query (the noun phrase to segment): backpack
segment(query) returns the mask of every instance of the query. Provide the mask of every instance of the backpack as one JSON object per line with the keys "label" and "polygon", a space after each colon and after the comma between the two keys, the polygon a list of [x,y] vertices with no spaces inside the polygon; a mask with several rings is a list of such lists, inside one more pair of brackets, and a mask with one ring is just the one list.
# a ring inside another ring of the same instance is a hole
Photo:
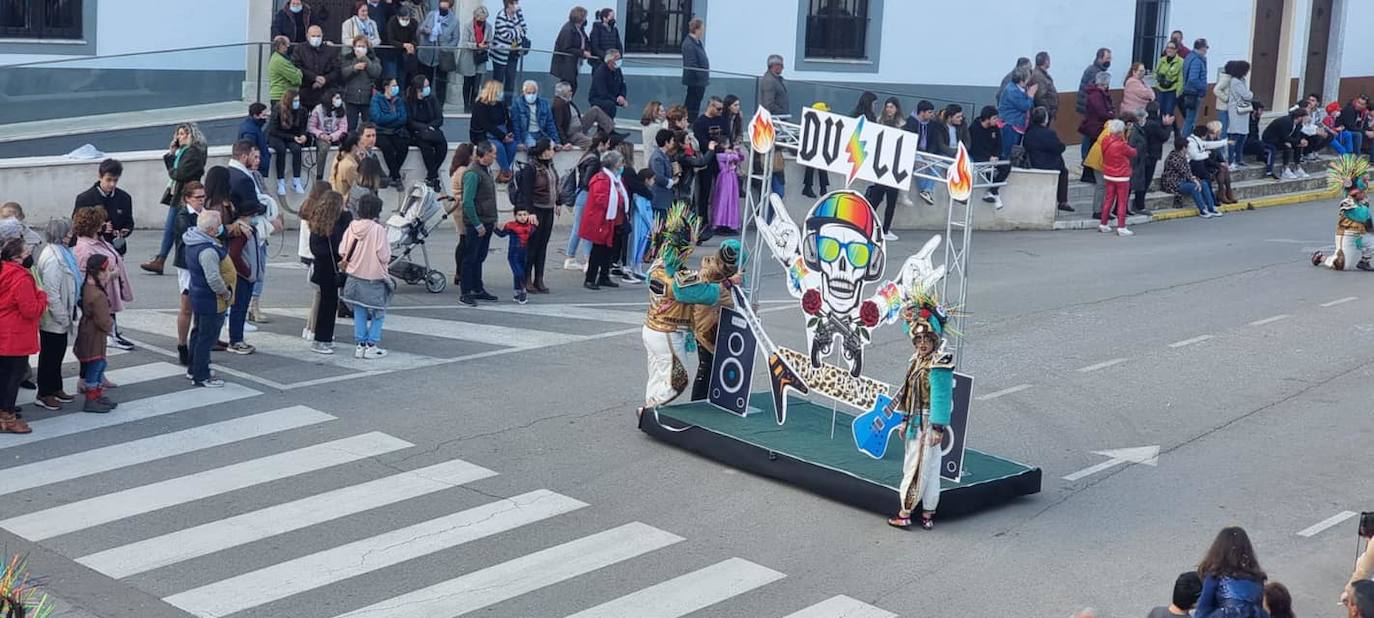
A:
{"label": "backpack", "polygon": [[575,203],[577,193],[579,192],[577,173],[573,170],[562,177],[558,189],[558,204],[565,205],[571,205]]}
{"label": "backpack", "polygon": [[524,193],[525,189],[520,186],[519,180],[523,171],[527,164],[518,162],[512,162],[512,174],[511,178],[507,184],[508,195],[511,205],[517,207],[523,203]]}

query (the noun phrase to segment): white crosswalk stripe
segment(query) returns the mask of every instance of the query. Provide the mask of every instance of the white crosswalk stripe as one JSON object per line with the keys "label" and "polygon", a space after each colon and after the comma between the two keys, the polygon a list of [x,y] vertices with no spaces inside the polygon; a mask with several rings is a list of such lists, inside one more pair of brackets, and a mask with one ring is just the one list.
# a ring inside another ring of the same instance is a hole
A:
{"label": "white crosswalk stripe", "polygon": [[455,460],[425,468],[386,477],[194,527],[82,557],[78,562],[109,576],[122,578],[197,557],[421,496],[492,476],[496,473],[460,460]]}
{"label": "white crosswalk stripe", "polygon": [[296,406],[170,433],[4,469],[4,474],[0,474],[0,496],[7,494],[227,444],[332,420],[333,416],[302,406]]}
{"label": "white crosswalk stripe", "polygon": [[80,501],[11,518],[0,522],[0,527],[30,540],[37,541],[181,504],[260,484],[375,456],[413,446],[408,442],[377,432],[365,434],[308,447]]}
{"label": "white crosswalk stripe", "polygon": [[[417,317],[389,312],[385,319],[384,332],[397,332],[472,342],[505,347],[534,348],[580,341],[586,339],[581,336],[557,332],[451,320]],[[306,317],[307,309],[278,309],[265,311],[270,314],[301,319]]]}
{"label": "white crosswalk stripe", "polygon": [[683,538],[639,522],[635,522],[546,549],[344,614],[337,618],[445,618],[465,614],[680,542]]}
{"label": "white crosswalk stripe", "polygon": [[538,490],[323,551],[164,598],[167,602],[197,616],[221,616],[241,611],[348,578],[367,573],[587,506],[582,502],[545,490]]}
{"label": "white crosswalk stripe", "polygon": [[69,435],[138,421],[207,406],[212,406],[259,395],[260,391],[232,383],[217,389],[192,387],[186,382],[181,382],[188,389],[123,403],[112,413],[99,415],[83,414],[70,414],[48,419],[37,420],[29,423],[34,433],[19,435],[7,435],[0,443],[0,450],[53,439]]}
{"label": "white crosswalk stripe", "polygon": [[[125,368],[107,370],[105,376],[109,381],[121,386],[136,384],[185,374],[185,368],[166,362],[154,362]],[[73,410],[80,406],[81,398],[77,393],[77,375],[63,379],[63,390],[69,394],[78,395],[77,402],[69,405]],[[24,390],[17,399],[17,405],[26,405],[34,403],[36,396],[36,391]],[[110,391],[109,395],[115,395],[115,391]]]}
{"label": "white crosswalk stripe", "polygon": [[[64,355],[62,362],[64,364],[72,364],[78,362],[74,355],[73,349],[70,344],[74,342],[74,337],[69,337],[69,345],[66,349]],[[129,352],[120,348],[109,347],[106,352],[106,357],[108,358],[126,354]],[[39,356],[37,353],[29,356],[30,366],[36,368]]]}
{"label": "white crosswalk stripe", "polygon": [[587,610],[574,614],[568,618],[676,618],[715,604],[783,578],[784,574],[739,558],[732,558],[711,566],[648,587]]}
{"label": "white crosswalk stripe", "polygon": [[789,615],[784,618],[897,618],[895,614],[844,595],[838,595]]}
{"label": "white crosswalk stripe", "polygon": [[588,307],[569,305],[550,305],[528,304],[521,306],[499,305],[479,305],[478,310],[533,315],[556,318],[561,318],[608,322],[633,325],[642,325],[644,321],[644,312],[625,311],[595,307]]}

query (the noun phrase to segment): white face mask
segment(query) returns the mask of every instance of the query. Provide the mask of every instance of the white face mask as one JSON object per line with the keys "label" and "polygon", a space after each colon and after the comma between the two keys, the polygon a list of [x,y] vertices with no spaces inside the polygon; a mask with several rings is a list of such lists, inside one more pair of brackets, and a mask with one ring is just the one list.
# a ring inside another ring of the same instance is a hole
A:
{"label": "white face mask", "polygon": [[360,46],[354,48],[355,53],[358,57],[362,57],[367,54],[368,48]]}
{"label": "white face mask", "polygon": [[310,37],[309,42],[312,47],[319,47],[322,43],[322,37]]}
{"label": "white face mask", "polygon": [[338,108],[343,106],[343,100],[340,98],[334,98],[332,102],[334,106],[334,107]]}
{"label": "white face mask", "polygon": [[528,93],[524,95],[524,100],[529,104],[535,104],[539,96],[535,93]]}

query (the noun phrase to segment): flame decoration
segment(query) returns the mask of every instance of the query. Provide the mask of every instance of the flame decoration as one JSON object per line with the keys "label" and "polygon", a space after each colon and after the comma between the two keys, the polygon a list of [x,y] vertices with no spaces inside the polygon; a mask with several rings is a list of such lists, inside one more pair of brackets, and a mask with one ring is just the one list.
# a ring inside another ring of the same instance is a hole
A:
{"label": "flame decoration", "polygon": [[866,146],[866,141],[860,140],[865,124],[865,117],[859,116],[857,125],[852,133],[846,149],[849,155],[849,161],[851,164],[851,170],[848,176],[847,186],[852,183],[861,167],[867,159]]}
{"label": "flame decoration", "polygon": [[954,162],[947,170],[947,190],[952,199],[965,203],[970,198],[973,187],[973,181],[970,157],[964,144],[961,142]]}
{"label": "flame decoration", "polygon": [[776,139],[776,132],[770,112],[761,106],[757,110],[750,124],[750,138],[752,147],[755,153],[766,154],[773,149]]}

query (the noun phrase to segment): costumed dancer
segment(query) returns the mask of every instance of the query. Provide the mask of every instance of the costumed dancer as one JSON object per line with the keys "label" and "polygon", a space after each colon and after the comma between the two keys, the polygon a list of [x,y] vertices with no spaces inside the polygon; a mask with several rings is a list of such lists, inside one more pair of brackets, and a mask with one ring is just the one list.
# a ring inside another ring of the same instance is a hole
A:
{"label": "costumed dancer", "polygon": [[897,407],[904,415],[904,421],[898,428],[904,443],[903,473],[899,489],[900,503],[897,515],[888,519],[890,526],[910,528],[912,513],[918,503],[922,506],[921,527],[928,530],[933,528],[933,517],[938,505],[940,493],[941,441],[951,417],[954,363],[953,355],[944,350],[945,325],[949,315],[934,296],[919,291],[913,294],[903,313],[915,350],[903,383],[896,397]]}
{"label": "costumed dancer", "polygon": [[687,262],[698,239],[698,221],[685,202],[678,202],[672,207],[657,240],[657,257],[649,272],[649,307],[641,333],[646,352],[648,375],[645,392],[645,404],[636,411],[641,414],[647,409],[667,404],[678,397],[689,385],[684,361],[687,355],[688,336],[693,326],[692,305],[713,305],[719,302],[723,289],[739,284],[740,278],[737,274],[717,284],[703,281],[699,273],[687,268]]}
{"label": "costumed dancer", "polygon": [[[727,285],[720,285],[718,302],[714,305],[692,305],[694,339],[697,344],[698,365],[693,384],[691,401],[707,400],[715,349],[715,343],[722,307],[734,307],[733,295]],[[725,239],[715,254],[703,257],[699,277],[707,283],[721,284],[728,281],[740,272],[746,260],[746,255],[738,239]]]}
{"label": "costumed dancer", "polygon": [[1366,193],[1368,186],[1369,160],[1363,156],[1343,155],[1330,164],[1328,170],[1329,184],[1334,188],[1343,188],[1348,196],[1339,204],[1339,215],[1335,236],[1335,251],[1328,257],[1321,251],[1316,251],[1312,256],[1312,265],[1317,266],[1323,265],[1334,270],[1342,271],[1354,268],[1367,271],[1374,271],[1371,259],[1374,255],[1374,239],[1371,235],[1371,228],[1374,228]]}

